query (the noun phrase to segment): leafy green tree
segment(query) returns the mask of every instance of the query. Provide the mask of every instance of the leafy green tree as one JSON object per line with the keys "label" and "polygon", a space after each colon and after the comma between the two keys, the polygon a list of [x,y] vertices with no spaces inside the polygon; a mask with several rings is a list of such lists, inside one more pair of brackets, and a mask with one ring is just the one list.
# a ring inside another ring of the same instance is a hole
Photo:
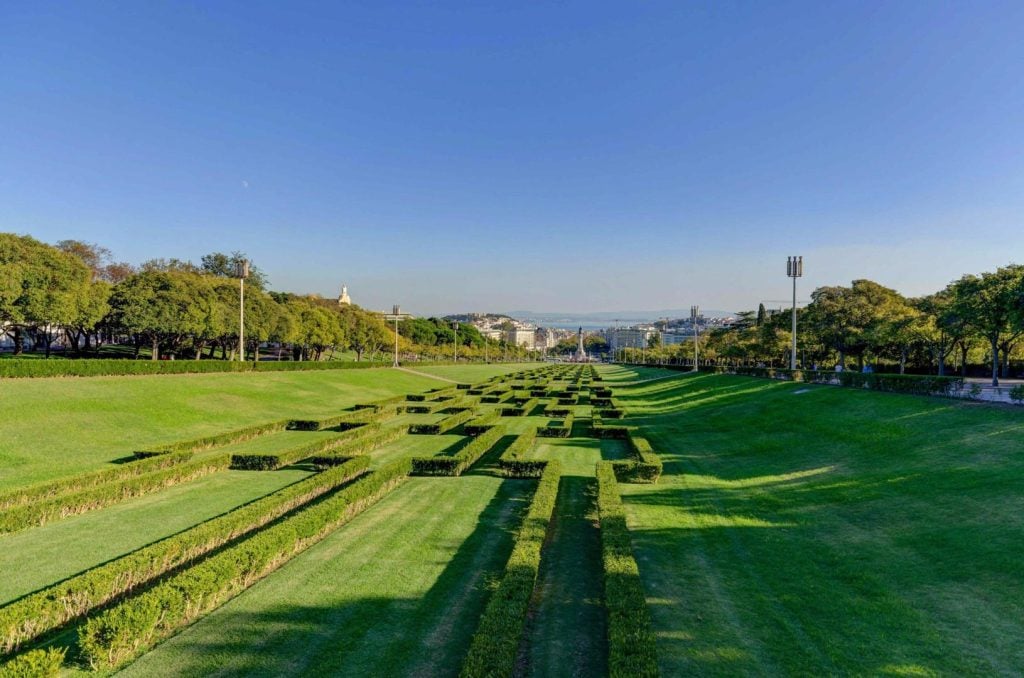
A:
{"label": "leafy green tree", "polygon": [[[226,278],[235,278],[238,265],[242,262],[249,259],[244,252],[234,251],[230,255],[219,252],[215,252],[202,256],[200,267],[202,271],[210,275]],[[246,286],[261,290],[266,289],[268,281],[266,274],[250,261],[249,270],[249,276],[246,280]]]}
{"label": "leafy green tree", "polygon": [[150,343],[152,360],[159,359],[161,348],[170,352],[177,352],[185,341],[203,333],[216,301],[202,276],[186,273],[151,269],[142,271],[115,286],[110,299],[111,319],[114,324],[135,337],[136,353],[143,343]]}
{"label": "leafy green tree", "polygon": [[999,269],[993,273],[983,273],[979,276],[966,275],[951,285],[954,293],[953,310],[971,327],[990,344],[992,385],[997,386],[999,382],[999,359],[1001,350],[1005,350],[1008,359],[1010,349],[1024,328],[1024,265],[1010,265]]}

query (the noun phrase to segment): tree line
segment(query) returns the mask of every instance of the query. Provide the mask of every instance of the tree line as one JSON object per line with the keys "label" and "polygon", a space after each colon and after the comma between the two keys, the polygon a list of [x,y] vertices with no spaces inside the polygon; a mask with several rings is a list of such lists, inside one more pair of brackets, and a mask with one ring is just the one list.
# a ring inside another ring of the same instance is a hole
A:
{"label": "tree line", "polygon": [[[808,305],[798,310],[798,361],[803,368],[839,366],[849,370],[852,360],[859,370],[867,364],[905,374],[907,370],[946,375],[952,367],[965,376],[970,364],[985,363],[994,385],[1010,374],[1011,361],[1020,355],[1024,330],[1024,266],[1012,264],[991,272],[965,275],[934,294],[911,299],[872,280],[855,280],[848,286],[828,286],[815,289]],[[791,347],[791,313],[789,309],[771,313],[762,305],[757,309],[738,314],[738,322],[729,327],[712,329],[700,337],[698,349],[701,360],[719,364],[788,366]],[[649,346],[649,360],[686,360],[692,357],[693,343],[663,348],[656,337]]]}
{"label": "tree line", "polygon": [[[115,260],[104,247],[69,239],[52,246],[26,236],[0,233],[0,335],[13,337],[15,355],[37,347],[49,358],[52,345],[63,337],[71,354],[81,357],[96,356],[105,344],[122,344],[132,347],[135,358],[145,351],[152,357],[244,359],[260,360],[260,347],[272,343],[278,359],[321,360],[341,351],[353,351],[357,360],[373,359],[394,347],[395,335],[379,314],[315,295],[298,295],[267,290],[267,276],[254,266],[245,282],[244,315],[245,356],[239,356],[239,282],[235,275],[236,266],[245,256],[241,253],[203,255],[199,264],[173,259],[153,259],[136,266]],[[438,359],[446,357],[441,349],[447,334],[442,321],[414,319],[404,322],[399,344],[403,353]],[[459,340],[468,346],[460,355],[469,358],[484,340],[472,326],[461,326]]]}

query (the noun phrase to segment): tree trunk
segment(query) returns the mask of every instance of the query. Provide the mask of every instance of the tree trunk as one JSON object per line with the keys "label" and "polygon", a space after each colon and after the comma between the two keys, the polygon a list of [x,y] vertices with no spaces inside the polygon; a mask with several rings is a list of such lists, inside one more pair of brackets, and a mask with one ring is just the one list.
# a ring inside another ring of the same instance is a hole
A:
{"label": "tree trunk", "polygon": [[999,386],[999,361],[998,338],[994,336],[990,338],[990,342],[992,353],[992,386]]}
{"label": "tree trunk", "polygon": [[842,371],[845,371],[846,367],[845,363],[846,357],[844,350],[839,350],[839,359],[838,364],[842,369]]}
{"label": "tree trunk", "polygon": [[154,336],[151,340],[152,351],[151,360],[156,361],[159,359],[159,343],[158,338]]}
{"label": "tree trunk", "polygon": [[937,352],[938,374],[939,377],[945,376],[945,352],[940,348]]}
{"label": "tree trunk", "polygon": [[900,360],[899,373],[901,375],[905,373],[905,366],[907,358],[907,349],[904,347],[901,351],[901,356]]}

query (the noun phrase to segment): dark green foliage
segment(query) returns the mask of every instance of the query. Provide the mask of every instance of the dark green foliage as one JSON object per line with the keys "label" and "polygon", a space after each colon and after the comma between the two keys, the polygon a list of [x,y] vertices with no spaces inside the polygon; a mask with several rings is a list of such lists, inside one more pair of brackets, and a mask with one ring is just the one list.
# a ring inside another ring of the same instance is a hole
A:
{"label": "dark green foliage", "polygon": [[482,403],[495,404],[504,402],[514,397],[515,392],[511,390],[502,390],[498,391],[494,391],[480,398]]}
{"label": "dark green foliage", "polygon": [[349,430],[345,434],[327,439],[322,439],[301,445],[291,449],[272,454],[235,454],[231,456],[231,468],[238,470],[274,470],[289,465],[316,454],[335,449],[349,444],[353,441],[368,438],[379,434],[381,430],[381,424],[369,424],[355,427]]}
{"label": "dark green foliage", "polygon": [[373,422],[382,422],[397,416],[400,410],[397,406],[390,404],[385,405],[379,404],[371,404],[369,405],[359,405],[338,415],[318,420],[292,420],[287,423],[287,429],[291,430],[314,431],[336,428],[341,430]]}
{"label": "dark green foliage", "polygon": [[546,461],[526,460],[520,458],[532,449],[537,436],[537,428],[531,428],[518,436],[514,442],[504,451],[499,460],[499,467],[504,477],[539,477]]}
{"label": "dark green foliage", "polygon": [[593,437],[605,439],[626,439],[630,430],[624,426],[607,426],[602,423],[600,419],[595,418],[591,429]]}
{"label": "dark green foliage", "polygon": [[27,596],[0,608],[0,654],[12,653],[20,646],[56,629],[102,605],[167,572],[262,526],[292,510],[364,473],[369,468],[369,457],[355,457],[343,465],[300,481],[232,511]]}
{"label": "dark green foliage", "polygon": [[606,607],[608,615],[609,675],[613,678],[654,677],[659,675],[655,641],[642,583],[633,553],[631,540],[614,473],[609,463],[601,462],[597,465],[598,491],[598,506],[600,518]]}
{"label": "dark green foliage", "polygon": [[571,411],[558,425],[549,425],[537,428],[537,437],[568,438],[571,433],[574,419],[574,415]]}
{"label": "dark green foliage", "polygon": [[288,427],[289,422],[282,420],[240,428],[220,434],[175,443],[153,450],[138,451],[134,453],[137,458],[145,458],[165,454],[179,452],[195,452],[220,446],[243,442],[264,435],[284,430]]}
{"label": "dark green foliage", "polygon": [[574,412],[573,408],[570,406],[554,405],[549,405],[544,410],[544,415],[550,417],[558,418],[565,417]]}
{"label": "dark green foliage", "polygon": [[328,453],[311,457],[310,461],[319,468],[327,467],[335,464],[334,459],[340,457],[345,458],[366,455],[373,450],[395,441],[407,434],[407,427],[402,426],[382,429],[360,436],[346,437]]}
{"label": "dark green foliage", "polygon": [[[810,383],[830,384],[888,392],[922,395],[952,396],[958,394],[963,388],[964,383],[961,377],[875,373],[866,373],[851,371],[836,372],[832,371],[792,370],[777,368],[739,367],[713,367],[701,369],[706,372],[724,373]],[[665,366],[669,369],[689,370],[680,366]]]}
{"label": "dark green foliage", "polygon": [[59,675],[67,648],[49,648],[33,650],[18,656],[0,666],[0,678],[51,678]]}
{"label": "dark green foliage", "polygon": [[625,414],[623,409],[606,408],[599,411],[599,415],[603,418],[612,419],[622,419]]}
{"label": "dark green foliage", "polygon": [[505,432],[505,426],[492,426],[485,432],[476,437],[456,454],[449,456],[421,457],[412,459],[412,475],[445,476],[456,476],[460,475],[474,464],[502,438]]}
{"label": "dark green foliage", "polygon": [[617,480],[621,482],[634,483],[656,483],[662,472],[662,463],[660,458],[653,450],[648,440],[632,430],[628,430],[627,438],[630,460],[611,462]]}
{"label": "dark green foliage", "polygon": [[410,425],[409,430],[409,434],[432,434],[437,435],[445,433],[470,420],[475,416],[474,410],[466,409],[455,413],[435,423],[417,424]]}
{"label": "dark green foliage", "polygon": [[160,490],[170,485],[186,482],[210,473],[227,469],[231,458],[225,454],[180,463],[145,474],[132,476],[26,504],[19,504],[0,511],[0,533],[14,531],[44,524],[49,521],[87,512]]}
{"label": "dark green foliage", "polygon": [[539,399],[535,398],[531,398],[514,407],[505,407],[501,408],[501,416],[528,416],[539,403]]}
{"label": "dark green foliage", "polygon": [[516,667],[516,654],[523,635],[527,613],[539,570],[541,553],[557,498],[561,471],[558,461],[547,462],[506,566],[504,576],[492,596],[482,616],[460,674],[464,678],[512,676]]}
{"label": "dark green foliage", "polygon": [[574,405],[578,404],[578,396],[569,396],[567,397],[558,397],[557,401],[559,405]]}
{"label": "dark green foliage", "polygon": [[406,459],[385,466],[318,503],[293,514],[173,576],[141,594],[126,600],[89,619],[79,630],[79,645],[83,658],[96,669],[114,669],[129,661],[155,643],[213,610],[333,531],[390,492],[407,478],[411,466]]}
{"label": "dark green foliage", "polygon": [[212,360],[188,360],[166,361],[111,359],[49,360],[27,359],[0,360],[0,378],[35,377],[75,377],[236,372],[302,371],[344,369],[364,369],[384,366],[379,362],[307,361],[267,361],[258,363]]}
{"label": "dark green foliage", "polygon": [[490,410],[465,424],[463,430],[466,435],[475,436],[485,432],[494,425],[498,418],[499,414],[497,410]]}

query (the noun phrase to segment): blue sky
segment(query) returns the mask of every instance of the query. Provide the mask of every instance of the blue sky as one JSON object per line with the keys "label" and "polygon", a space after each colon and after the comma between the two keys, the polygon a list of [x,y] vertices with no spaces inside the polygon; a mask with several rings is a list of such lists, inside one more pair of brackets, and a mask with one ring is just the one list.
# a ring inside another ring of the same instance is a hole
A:
{"label": "blue sky", "polygon": [[934,291],[958,276],[1024,260],[1024,3],[849,2],[559,3],[38,2],[0,5],[0,228],[51,242],[70,237],[101,243],[132,263],[159,256],[197,260],[206,251],[243,249],[268,273],[275,289],[333,294],[344,280],[357,303],[378,309],[397,303],[418,313],[516,309],[576,311],[702,307],[739,309],[788,296],[785,256],[805,255],[804,289],[868,277],[912,295]]}

